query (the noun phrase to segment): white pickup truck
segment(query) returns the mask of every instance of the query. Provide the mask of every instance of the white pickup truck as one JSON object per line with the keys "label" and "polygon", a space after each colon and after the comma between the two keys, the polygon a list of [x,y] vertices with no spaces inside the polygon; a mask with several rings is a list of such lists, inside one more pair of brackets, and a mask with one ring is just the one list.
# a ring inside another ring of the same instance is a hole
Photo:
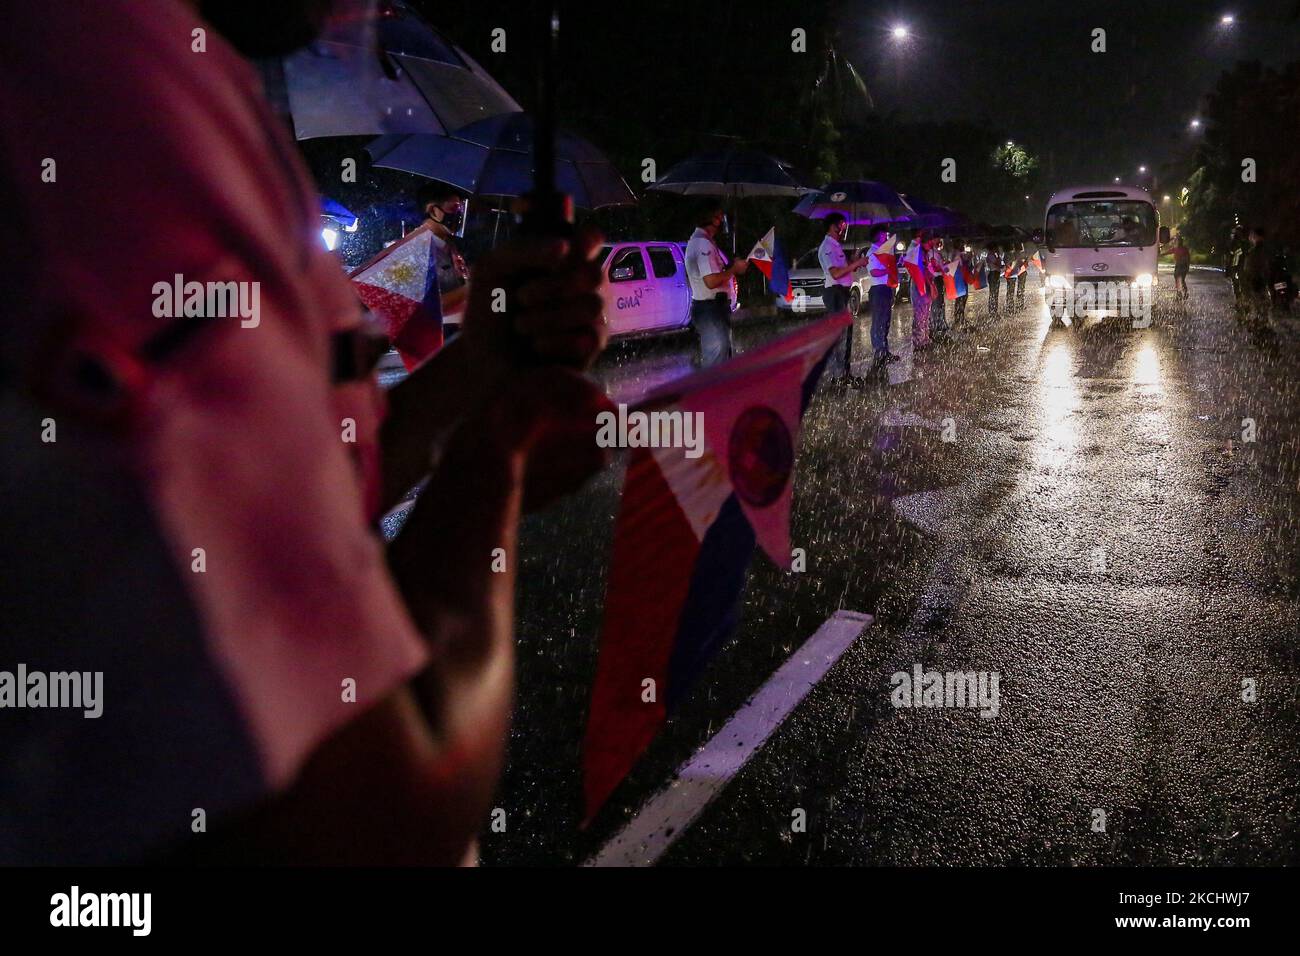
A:
{"label": "white pickup truck", "polygon": [[[690,322],[691,294],[684,266],[684,244],[658,241],[625,241],[602,247],[595,258],[603,265],[606,281],[603,292],[612,337],[618,338],[672,332],[686,329]],[[732,312],[738,308],[734,281],[730,289]]]}
{"label": "white pickup truck", "polygon": [[[595,260],[601,263],[606,280],[602,290],[611,337],[620,338],[684,331],[690,324],[691,295],[684,267],[684,246],[680,243],[656,241],[627,241],[608,244],[598,250]],[[459,315],[446,317],[449,323],[459,322]],[[733,283],[732,311],[737,307]]]}

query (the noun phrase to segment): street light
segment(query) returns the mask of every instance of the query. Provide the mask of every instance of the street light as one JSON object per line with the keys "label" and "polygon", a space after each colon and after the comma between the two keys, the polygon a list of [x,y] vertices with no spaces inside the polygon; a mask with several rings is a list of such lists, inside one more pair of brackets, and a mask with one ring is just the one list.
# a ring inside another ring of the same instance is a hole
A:
{"label": "street light", "polygon": [[1115,177],[1113,181],[1117,184],[1121,182],[1121,178],[1119,177]]}
{"label": "street light", "polygon": [[1235,20],[1234,15],[1229,13],[1221,16],[1220,23],[1224,26],[1230,26],[1234,24]]}
{"label": "street light", "polygon": [[893,28],[892,33],[893,38],[897,41],[902,41],[907,39],[909,35],[908,28],[904,25],[898,25]]}
{"label": "street light", "polygon": [[1193,118],[1190,122],[1190,127],[1193,129],[1197,129],[1201,126],[1201,121],[1197,118]]}
{"label": "street light", "polygon": [[1146,173],[1147,169],[1148,168],[1144,165],[1140,165],[1138,169],[1139,173]]}

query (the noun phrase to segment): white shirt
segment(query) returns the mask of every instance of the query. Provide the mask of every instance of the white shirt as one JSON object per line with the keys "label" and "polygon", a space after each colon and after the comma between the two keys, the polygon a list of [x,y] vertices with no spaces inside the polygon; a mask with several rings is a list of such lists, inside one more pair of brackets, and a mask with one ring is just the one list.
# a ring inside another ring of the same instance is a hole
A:
{"label": "white shirt", "polygon": [[839,285],[848,287],[853,285],[853,275],[849,272],[844,273],[841,277],[835,278],[831,272],[832,268],[842,268],[848,264],[841,243],[832,234],[827,233],[818,250],[818,259],[823,271],[823,282],[825,286]]}
{"label": "white shirt", "polygon": [[685,255],[685,265],[693,300],[698,301],[712,300],[717,293],[729,293],[729,289],[722,286],[712,289],[705,284],[703,277],[723,272],[727,265],[726,259],[713,241],[702,228],[697,228],[687,243]]}
{"label": "white shirt", "polygon": [[[888,271],[884,263],[878,258],[878,253],[882,253],[895,256],[895,260],[897,264],[896,237],[891,234],[884,244],[878,247],[873,246],[868,258],[868,270],[869,282],[871,286],[889,285]],[[873,273],[878,270],[885,274],[878,276]]]}

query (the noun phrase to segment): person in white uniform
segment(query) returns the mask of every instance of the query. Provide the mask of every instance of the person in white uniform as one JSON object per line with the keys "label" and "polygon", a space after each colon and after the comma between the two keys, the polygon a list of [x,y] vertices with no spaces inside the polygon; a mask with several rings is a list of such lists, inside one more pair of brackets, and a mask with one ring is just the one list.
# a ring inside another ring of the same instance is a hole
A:
{"label": "person in white uniform", "polygon": [[720,203],[709,200],[699,208],[696,228],[686,246],[686,272],[692,295],[691,321],[699,340],[699,367],[708,367],[730,358],[733,351],[730,320],[732,290],[737,276],[744,274],[749,264],[742,258],[729,264],[715,240],[726,228],[726,218]]}
{"label": "person in white uniform", "polygon": [[[828,315],[832,315],[849,312],[850,292],[854,282],[854,272],[866,265],[866,257],[860,257],[848,262],[842,243],[847,233],[847,220],[842,214],[834,213],[825,218],[826,234],[818,250],[818,259],[823,272],[823,302]],[[836,348],[828,367],[847,380],[851,378],[852,347],[855,328],[851,325]]]}

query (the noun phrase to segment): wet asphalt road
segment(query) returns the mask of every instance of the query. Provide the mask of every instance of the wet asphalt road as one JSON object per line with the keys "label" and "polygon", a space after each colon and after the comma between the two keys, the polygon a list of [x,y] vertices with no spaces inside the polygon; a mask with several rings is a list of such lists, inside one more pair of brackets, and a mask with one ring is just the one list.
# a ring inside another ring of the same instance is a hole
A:
{"label": "wet asphalt road", "polygon": [[[687,701],[588,831],[579,831],[579,757],[621,469],[611,469],[580,496],[526,522],[521,544],[519,697],[508,769],[497,802],[506,811],[507,829],[481,837],[483,864],[567,864],[586,860],[839,607],[870,613],[877,618],[704,813],[665,853],[662,864],[1140,864],[1300,863],[1300,315],[1258,326],[1233,316],[1228,286],[1217,272],[1193,272],[1191,302],[1178,305],[1162,290],[1151,328],[1133,329],[1128,321],[1091,319],[1072,327],[1052,326],[1032,275],[1025,309],[990,321],[978,296],[970,312],[980,325],[921,355],[910,355],[908,307],[895,310],[894,336],[905,359],[885,382],[850,391],[819,390],[803,424],[792,534],[809,555],[807,572],[787,575],[754,558],[740,627]],[[999,713],[989,720],[973,709],[892,707],[891,673],[924,669],[997,672]],[[614,390],[687,371],[693,342],[688,338],[612,350],[599,370]],[[746,324],[737,337],[742,349],[791,327],[789,321]],[[791,832],[793,810],[806,811],[807,832]],[[860,318],[858,355],[866,355],[866,316]],[[1257,701],[1242,701],[1245,679],[1255,682]]]}

